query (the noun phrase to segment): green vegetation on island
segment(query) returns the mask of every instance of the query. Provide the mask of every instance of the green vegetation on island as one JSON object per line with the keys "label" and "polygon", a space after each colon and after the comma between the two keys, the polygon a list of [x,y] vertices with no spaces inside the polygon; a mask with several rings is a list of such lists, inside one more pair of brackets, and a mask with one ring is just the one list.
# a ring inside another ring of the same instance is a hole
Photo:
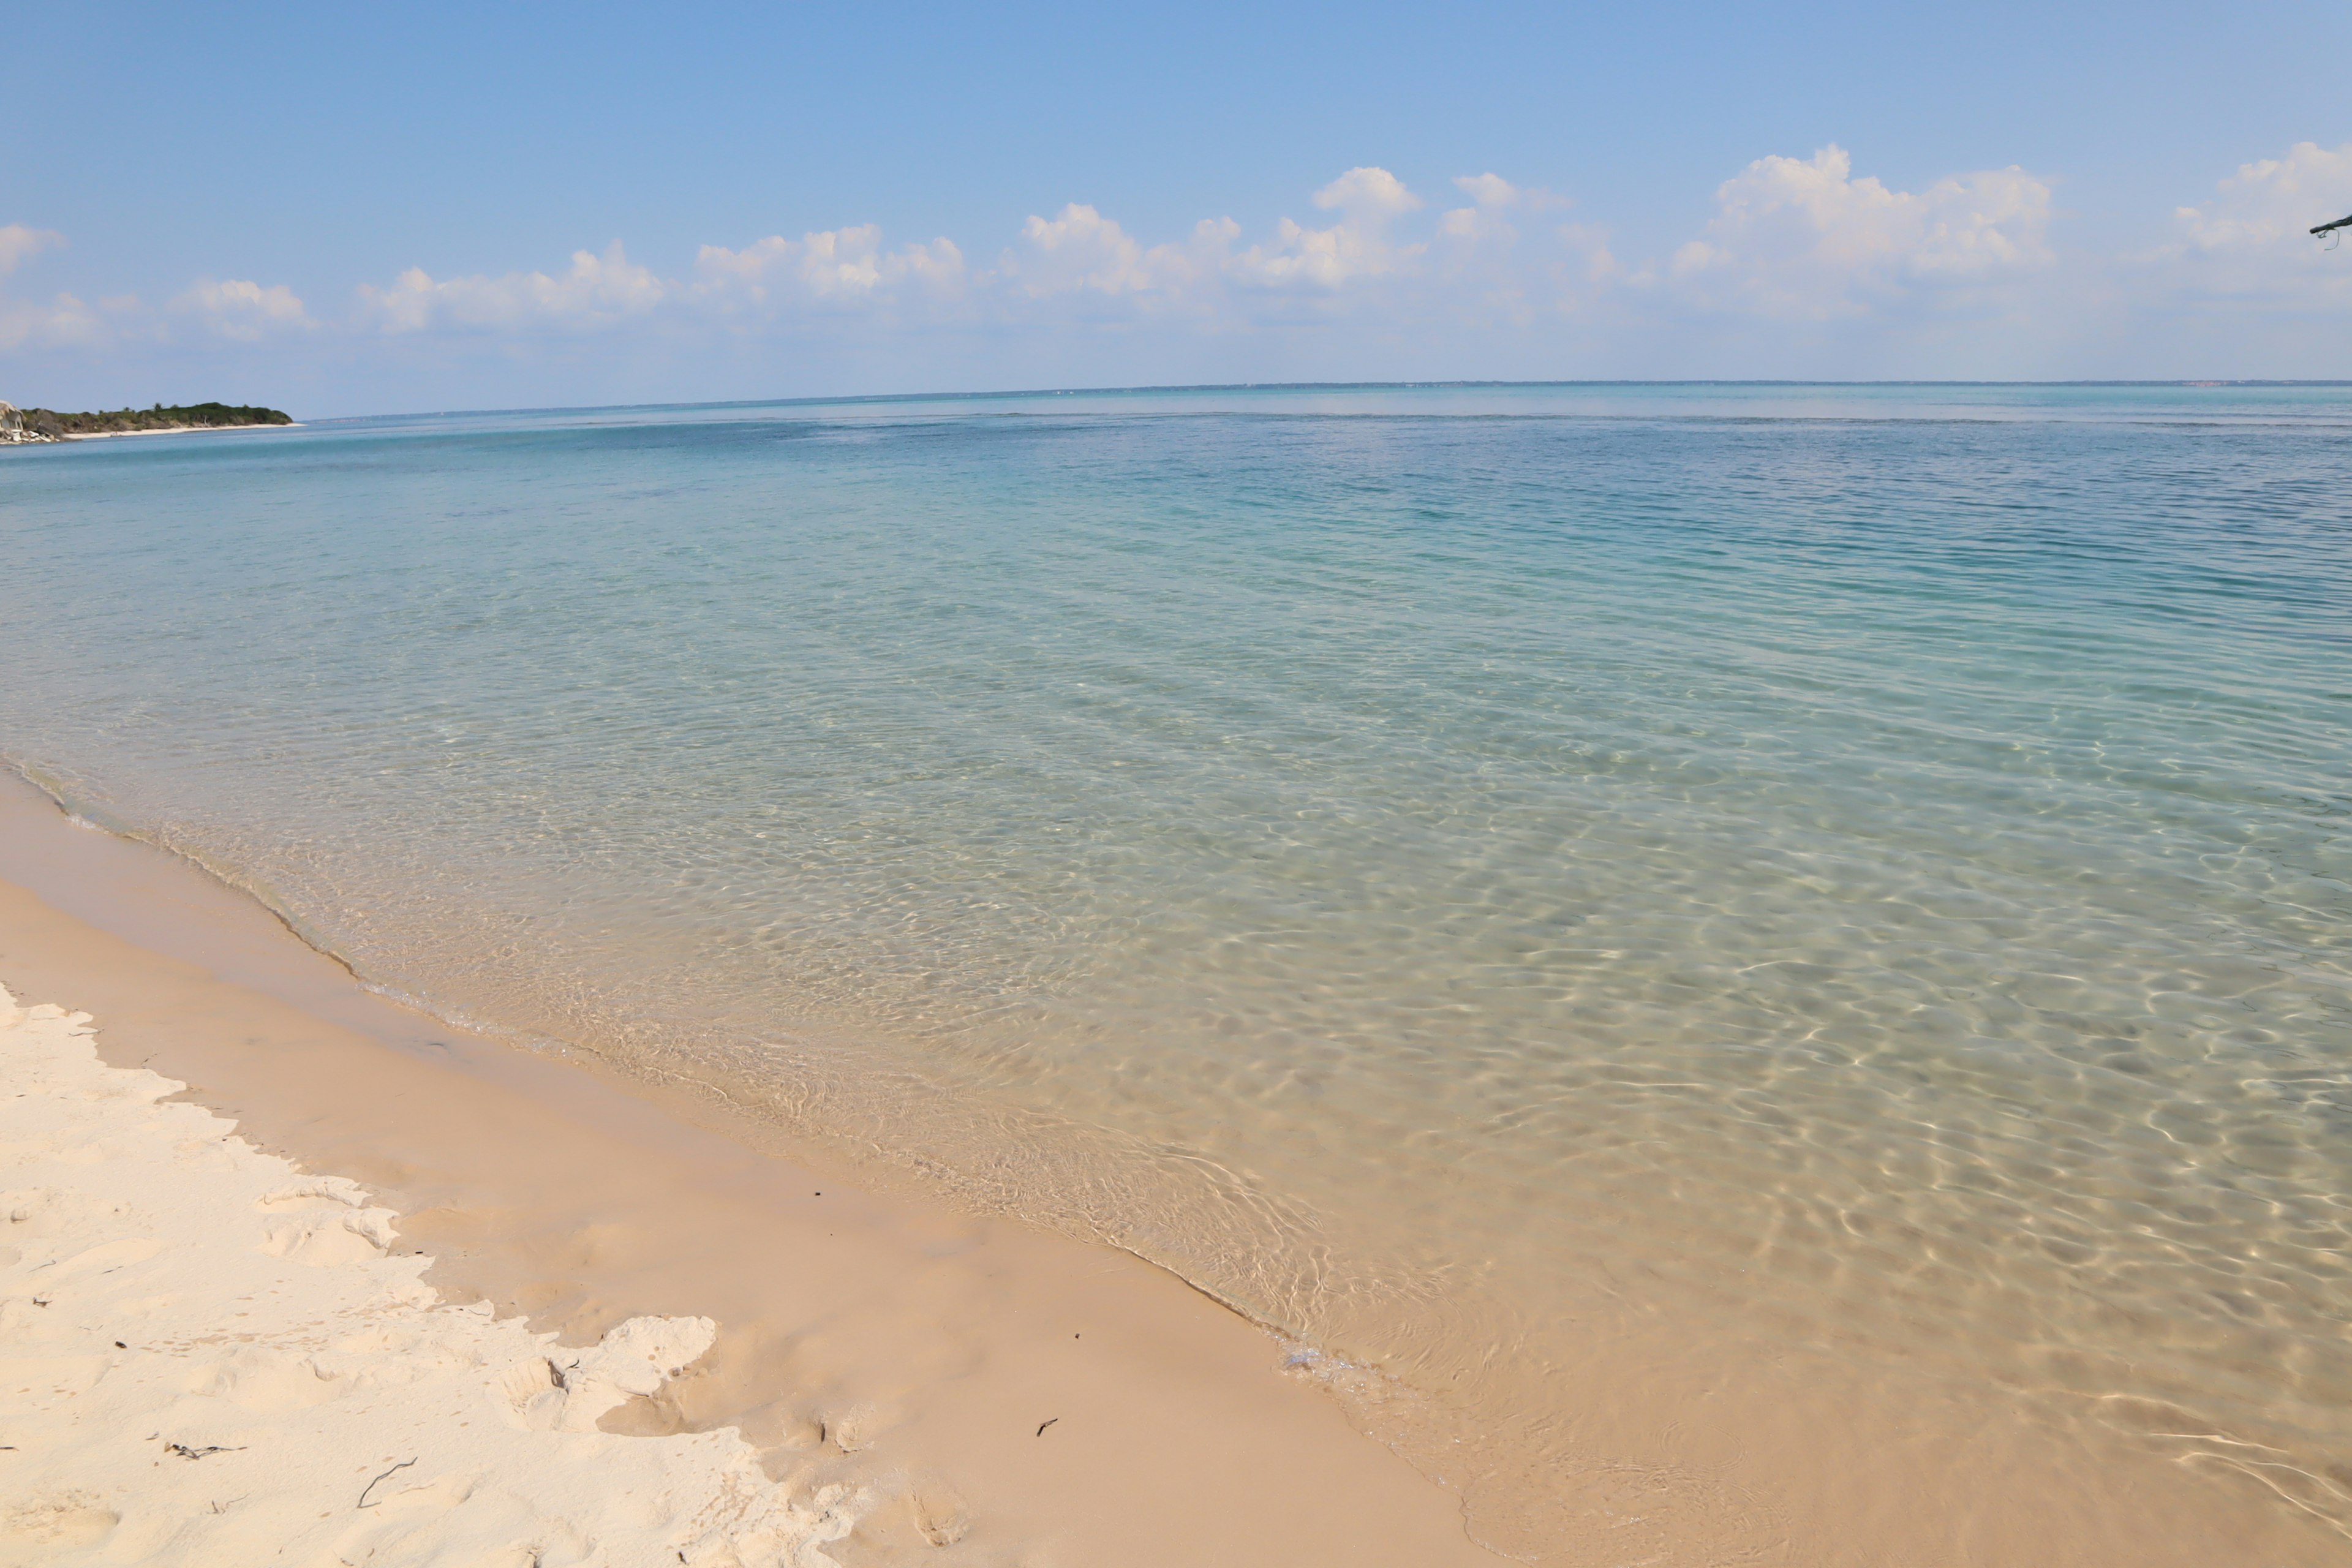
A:
{"label": "green vegetation on island", "polygon": [[65,413],[39,408],[8,409],[15,418],[7,422],[22,430],[17,439],[53,440],[87,436],[186,428],[213,428],[289,425],[294,423],[286,412],[264,407],[208,402],[195,405],[167,406],[157,404],[145,410],[132,408],[83,413]]}

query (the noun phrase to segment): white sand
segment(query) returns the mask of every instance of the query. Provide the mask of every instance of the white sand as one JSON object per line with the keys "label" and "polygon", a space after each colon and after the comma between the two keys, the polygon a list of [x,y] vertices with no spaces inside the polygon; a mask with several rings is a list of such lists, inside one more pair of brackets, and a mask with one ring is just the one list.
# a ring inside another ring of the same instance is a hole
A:
{"label": "white sand", "polygon": [[661,1384],[710,1346],[715,1326],[706,1318],[632,1318],[590,1349],[570,1349],[481,1308],[447,1307],[419,1279],[428,1259],[397,1253],[395,1216],[344,1179],[310,1175],[235,1136],[233,1124],[194,1104],[156,1102],[184,1086],[152,1072],[103,1066],[86,1015],[18,1006],[0,994],[0,1564],[284,1564],[549,1568],[580,1564],[820,1568],[869,1500],[845,1485],[794,1498],[767,1478],[736,1429],[658,1437],[604,1434],[598,1417]]}
{"label": "white sand", "polygon": [[251,430],[291,430],[304,427],[300,421],[288,424],[205,425],[188,425],[155,427],[134,430],[92,432],[64,435],[58,438],[63,441],[80,441],[114,438],[125,437],[212,431]]}

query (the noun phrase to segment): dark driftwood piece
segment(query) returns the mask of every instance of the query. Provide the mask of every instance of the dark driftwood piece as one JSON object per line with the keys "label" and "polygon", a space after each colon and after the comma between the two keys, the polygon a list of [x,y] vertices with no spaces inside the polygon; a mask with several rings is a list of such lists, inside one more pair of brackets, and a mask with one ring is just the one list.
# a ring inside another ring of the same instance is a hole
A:
{"label": "dark driftwood piece", "polygon": [[356,1505],[360,1510],[373,1506],[368,1500],[374,1488],[384,1479],[403,1469],[412,1467],[418,1461],[413,1457],[410,1460],[396,1464],[373,1479],[363,1489]]}

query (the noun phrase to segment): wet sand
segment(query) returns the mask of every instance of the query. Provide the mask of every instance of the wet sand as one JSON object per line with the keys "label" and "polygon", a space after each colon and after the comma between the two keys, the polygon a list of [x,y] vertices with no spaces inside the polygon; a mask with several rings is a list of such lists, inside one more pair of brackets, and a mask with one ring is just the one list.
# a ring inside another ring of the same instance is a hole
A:
{"label": "wet sand", "polygon": [[[1493,1564],[1492,1546],[1528,1563],[1804,1565],[2318,1564],[2341,1560],[2327,1481],[2148,1402],[2053,1403],[2041,1389],[1926,1373],[1916,1344],[1852,1344],[1766,1321],[1732,1277],[1696,1301],[1625,1264],[1661,1242],[1594,1254],[1591,1297],[1559,1306],[1580,1344],[1572,1409],[1545,1400],[1506,1424],[1460,1427],[1426,1402],[1382,1401],[1380,1382],[1292,1364],[1291,1347],[1141,1259],[877,1187],[721,1106],[471,1036],[372,994],[253,902],[165,852],[72,825],[37,790],[0,779],[0,981],[23,998],[94,1013],[104,1060],[186,1080],[185,1099],[232,1118],[260,1148],[359,1184],[400,1215],[397,1244],[431,1258],[422,1279],[448,1300],[481,1300],[581,1347],[635,1317],[711,1318],[718,1336],[708,1357],[605,1424],[645,1435],[735,1427],[787,1487],[863,1486],[884,1500],[828,1551],[842,1564]],[[933,1545],[927,1523],[950,1514],[969,1527],[951,1546]],[[1575,1462],[1564,1474],[1528,1468],[1563,1437]]]}
{"label": "wet sand", "polygon": [[[735,1426],[788,1485],[860,1484],[887,1500],[828,1551],[837,1562],[1065,1564],[1479,1564],[1498,1561],[1464,1536],[1456,1500],[1357,1431],[1315,1383],[1284,1369],[1286,1346],[1158,1268],[1127,1256],[877,1192],[793,1158],[702,1104],[605,1082],[589,1067],[530,1057],[373,997],[248,901],[164,853],[76,826],[13,779],[0,795],[0,977],[21,999],[91,1012],[104,1061],[185,1080],[184,1099],[234,1120],[244,1137],[313,1173],[353,1179],[399,1215],[394,1251],[419,1247],[433,1260],[422,1279],[446,1300],[483,1300],[572,1345],[590,1345],[632,1317],[709,1317],[718,1341],[685,1375],[605,1421],[644,1434]],[[946,1511],[965,1521],[958,1541],[940,1547],[925,1527]]]}

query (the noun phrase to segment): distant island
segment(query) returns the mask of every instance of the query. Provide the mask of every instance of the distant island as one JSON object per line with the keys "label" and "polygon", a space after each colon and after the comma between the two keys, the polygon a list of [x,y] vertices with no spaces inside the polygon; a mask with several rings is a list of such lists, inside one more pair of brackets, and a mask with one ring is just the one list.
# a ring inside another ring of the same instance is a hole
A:
{"label": "distant island", "polygon": [[0,442],[58,441],[105,436],[175,431],[289,426],[294,423],[287,413],[270,408],[209,402],[195,405],[167,406],[158,404],[143,410],[131,408],[89,413],[64,413],[39,408],[19,409],[0,401]]}

